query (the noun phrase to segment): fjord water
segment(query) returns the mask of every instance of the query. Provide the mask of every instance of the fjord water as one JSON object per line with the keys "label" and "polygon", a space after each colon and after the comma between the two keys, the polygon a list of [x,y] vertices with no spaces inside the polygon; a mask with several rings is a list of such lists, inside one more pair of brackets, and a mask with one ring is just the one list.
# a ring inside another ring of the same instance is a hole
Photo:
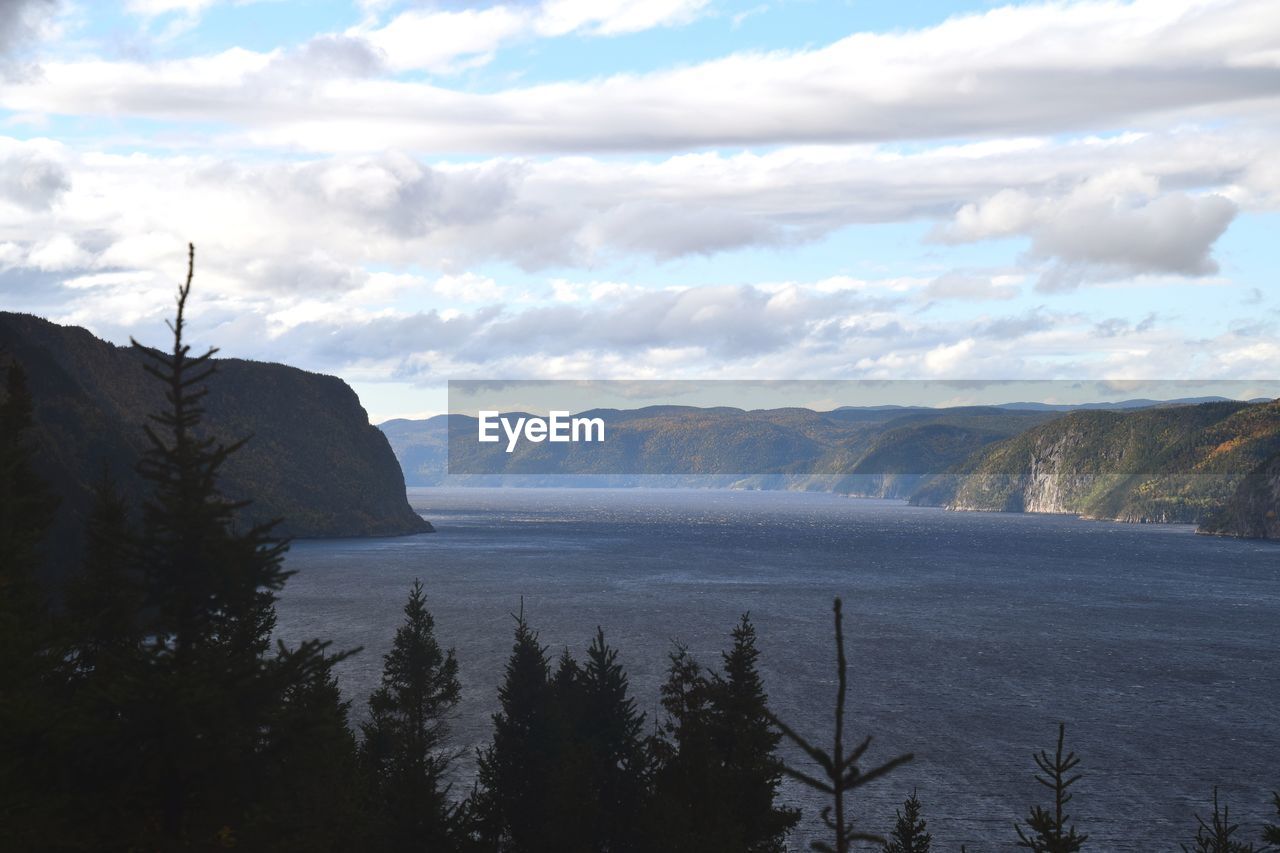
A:
{"label": "fjord water", "polygon": [[[409,491],[412,504],[436,525],[438,533],[401,538],[296,542],[286,564],[295,572],[279,604],[279,635],[290,642],[318,635],[364,651],[341,666],[342,683],[357,715],[375,682],[412,580],[422,578],[442,642],[457,647],[464,693],[453,729],[459,746],[484,745],[519,603],[553,656],[568,645],[580,660],[597,624],[620,651],[638,705],[652,720],[671,642],[680,639],[705,663],[715,663],[739,614],[749,610],[759,632],[762,670],[774,710],[801,732],[827,743],[834,688],[831,599],[843,596],[850,667],[849,740],[873,733],[872,761],[912,750],[915,762],[852,795],[859,828],[885,832],[901,799],[918,789],[938,849],[1012,850],[1013,820],[1045,795],[1032,779],[1032,751],[1051,747],[1061,719],[1085,772],[1070,810],[1097,850],[1170,850],[1191,836],[1215,784],[1252,841],[1268,812],[1280,750],[1276,705],[1280,692],[1280,545],[1196,536],[1190,527],[1115,524],[1055,516],[960,513],[823,494],[744,491],[424,488]],[[787,796],[806,810],[792,849],[801,850],[818,827],[819,801],[790,785]]]}

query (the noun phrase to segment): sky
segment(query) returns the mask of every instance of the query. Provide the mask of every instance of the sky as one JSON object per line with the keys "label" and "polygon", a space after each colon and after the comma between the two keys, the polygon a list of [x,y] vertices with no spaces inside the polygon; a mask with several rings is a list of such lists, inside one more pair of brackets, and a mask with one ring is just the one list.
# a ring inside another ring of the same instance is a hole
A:
{"label": "sky", "polygon": [[198,247],[190,323],[196,340],[229,356],[282,362],[345,378],[376,421],[444,411],[447,380],[636,379],[1274,379],[1280,356],[1280,18],[1274,0],[1153,0],[1028,3],[862,0],[521,0],[493,4],[463,0],[0,0],[0,307],[86,327],[110,341],[163,344],[189,241]]}

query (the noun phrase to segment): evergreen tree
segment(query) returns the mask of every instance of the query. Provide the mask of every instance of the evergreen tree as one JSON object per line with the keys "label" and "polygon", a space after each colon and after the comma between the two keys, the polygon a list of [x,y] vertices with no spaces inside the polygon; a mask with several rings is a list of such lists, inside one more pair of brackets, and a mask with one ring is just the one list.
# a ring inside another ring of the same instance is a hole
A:
{"label": "evergreen tree", "polygon": [[584,804],[583,820],[591,829],[592,849],[612,853],[637,850],[643,846],[640,821],[645,805],[647,763],[641,737],[644,715],[636,710],[634,701],[628,694],[628,680],[618,660],[618,653],[606,643],[603,630],[598,628],[579,679],[581,706],[577,721],[581,747],[589,784],[580,791]]}
{"label": "evergreen tree", "polygon": [[[271,535],[272,523],[238,530],[236,514],[244,505],[223,499],[216,486],[221,466],[244,442],[224,445],[203,433],[204,382],[214,373],[213,350],[193,358],[185,341],[185,312],[194,270],[194,248],[189,250],[187,282],[179,289],[171,350],[167,354],[133,343],[147,358],[146,370],[166,388],[166,406],[144,427],[149,445],[137,469],[151,491],[145,503],[133,559],[138,583],[135,619],[118,613],[98,626],[114,625],[126,634],[136,632],[136,646],[128,636],[81,638],[82,648],[133,647],[128,676],[112,695],[113,713],[110,725],[97,732],[103,763],[113,778],[112,789],[127,806],[118,814],[119,845],[158,848],[214,846],[255,840],[243,835],[251,813],[273,794],[265,786],[273,777],[274,746],[282,733],[272,726],[287,693],[328,668],[323,644],[312,640],[293,650],[271,650],[275,595],[287,577],[281,561],[287,544]],[[114,510],[103,503],[97,516],[104,541],[90,547],[90,559],[103,561],[97,572],[120,556],[108,540],[123,535]]]}
{"label": "evergreen tree", "polygon": [[730,825],[728,803],[729,796],[721,756],[716,754],[711,696],[711,683],[685,646],[677,644],[670,654],[667,680],[661,688],[661,704],[665,712],[659,733],[650,743],[654,767],[650,825],[652,845],[657,849],[677,853],[716,853],[729,848],[737,829]]}
{"label": "evergreen tree", "polygon": [[[1263,840],[1265,844],[1280,846],[1280,824],[1268,824],[1264,829]],[[1273,802],[1278,816],[1280,816],[1280,791],[1273,794]]]}
{"label": "evergreen tree", "polygon": [[776,753],[782,736],[772,725],[767,707],[767,698],[758,669],[759,652],[756,646],[756,631],[745,613],[732,632],[733,647],[723,654],[724,676],[715,678],[710,695],[714,713],[715,747],[723,762],[729,810],[729,823],[737,830],[733,849],[755,853],[777,853],[783,850],[786,835],[799,821],[799,810],[777,806],[776,800],[784,769]]}
{"label": "evergreen tree", "polygon": [[61,802],[56,774],[49,757],[54,751],[64,701],[59,688],[64,679],[60,636],[38,580],[44,540],[53,520],[58,502],[35,471],[31,435],[33,403],[22,367],[14,360],[6,368],[5,385],[0,403],[0,674],[0,820],[0,836],[17,850],[41,847],[63,822],[60,817]]}
{"label": "evergreen tree", "polygon": [[897,811],[895,826],[888,841],[884,846],[884,853],[930,853],[931,834],[927,832],[927,823],[921,816],[922,807],[915,792],[904,802],[902,809]]}
{"label": "evergreen tree", "polygon": [[1195,815],[1198,823],[1197,833],[1191,847],[1184,844],[1180,846],[1185,853],[1263,853],[1251,843],[1235,840],[1231,837],[1239,830],[1239,826],[1230,822],[1229,809],[1224,803],[1220,808],[1217,787],[1213,791],[1213,809],[1210,821],[1206,822],[1200,815]]}
{"label": "evergreen tree", "polygon": [[447,718],[459,700],[458,666],[453,649],[444,652],[435,636],[434,617],[428,612],[421,581],[415,581],[404,609],[404,622],[396,631],[391,650],[385,655],[381,684],[368,699],[370,718],[363,726],[362,756],[373,799],[371,817],[377,830],[376,843],[383,849],[397,851],[445,849],[456,832],[454,810],[450,805],[445,775],[457,754],[446,750]]}
{"label": "evergreen tree", "polygon": [[847,665],[843,634],[841,599],[837,597],[833,604],[837,666],[837,687],[834,718],[834,742],[832,752],[828,753],[808,741],[770,712],[769,719],[820,767],[825,778],[820,778],[788,766],[783,767],[784,772],[803,784],[829,796],[833,803],[822,811],[823,822],[832,833],[833,844],[820,841],[811,842],[811,847],[820,853],[848,853],[853,842],[862,840],[882,845],[885,840],[880,836],[855,830],[851,819],[846,816],[845,793],[878,779],[914,758],[912,754],[901,755],[865,773],[858,767],[858,763],[870,747],[872,737],[868,736],[848,754],[844,750],[845,707],[847,698]]}
{"label": "evergreen tree", "polygon": [[554,773],[559,744],[553,715],[551,673],[546,651],[524,619],[523,606],[517,618],[514,643],[499,692],[500,710],[493,717],[494,728],[492,745],[481,755],[479,769],[481,792],[477,799],[482,832],[492,849],[517,853],[556,853],[559,849],[548,803],[548,781]]}
{"label": "evergreen tree", "polygon": [[1068,789],[1083,777],[1079,774],[1071,775],[1073,771],[1081,761],[1072,751],[1064,755],[1065,724],[1060,723],[1056,752],[1052,758],[1044,750],[1034,756],[1037,767],[1044,775],[1035,776],[1037,782],[1053,791],[1054,803],[1052,812],[1038,805],[1033,807],[1027,821],[1026,831],[1020,824],[1014,824],[1019,840],[1017,846],[1039,853],[1075,853],[1081,849],[1089,836],[1078,834],[1074,826],[1067,827],[1069,818],[1064,809],[1073,796]]}

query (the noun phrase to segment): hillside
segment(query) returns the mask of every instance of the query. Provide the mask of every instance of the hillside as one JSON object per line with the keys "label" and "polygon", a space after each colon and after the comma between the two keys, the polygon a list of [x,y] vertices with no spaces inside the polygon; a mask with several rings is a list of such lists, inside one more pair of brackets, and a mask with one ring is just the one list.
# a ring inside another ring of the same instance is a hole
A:
{"label": "hillside", "polygon": [[1246,476],[1225,506],[1213,514],[1200,528],[1201,533],[1252,538],[1280,539],[1280,453],[1261,464]]}
{"label": "hillside", "polygon": [[1064,513],[1137,522],[1201,522],[1227,503],[1247,474],[1280,449],[1280,403],[1211,402],[1199,405],[1153,408],[1134,411],[1075,411],[981,450],[945,474],[932,479],[913,496],[912,503],[969,510]]}
{"label": "hillside", "polygon": [[[300,537],[374,536],[426,532],[432,528],[408,506],[400,468],[384,436],[369,421],[354,392],[341,380],[277,364],[221,359],[208,385],[206,428],[208,433],[226,441],[252,436],[246,447],[227,461],[220,484],[224,493],[235,499],[253,498],[243,517],[261,520],[283,517],[282,533]],[[88,504],[90,484],[100,480],[104,468],[136,500],[141,485],[133,469],[145,446],[144,419],[163,405],[163,388],[143,371],[140,353],[104,342],[82,328],[61,326],[29,315],[0,312],[0,360],[15,358],[25,368],[34,400],[39,469],[63,498],[62,525],[69,530]]]}
{"label": "hillside", "polygon": [[[408,485],[481,483],[615,485],[647,484],[827,490],[846,494],[885,497],[906,497],[922,480],[963,460],[978,449],[1056,416],[1052,413],[1011,411],[990,407],[939,409],[841,409],[827,413],[795,408],[761,410],[662,406],[628,410],[594,410],[581,414],[605,420],[608,439],[601,445],[521,443],[513,453],[475,441],[476,420],[462,415],[439,416],[424,420],[393,420],[381,425],[402,465]],[[456,438],[450,460],[450,429]]]}

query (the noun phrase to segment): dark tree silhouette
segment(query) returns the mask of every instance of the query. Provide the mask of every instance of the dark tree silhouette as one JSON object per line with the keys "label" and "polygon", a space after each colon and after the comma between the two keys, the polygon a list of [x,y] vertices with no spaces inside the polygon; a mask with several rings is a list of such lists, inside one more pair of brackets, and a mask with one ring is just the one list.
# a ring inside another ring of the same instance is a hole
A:
{"label": "dark tree silhouette", "polygon": [[377,844],[383,849],[396,851],[444,849],[456,834],[455,808],[450,804],[446,773],[458,754],[446,749],[447,720],[459,700],[458,666],[453,649],[443,650],[435,636],[434,620],[427,608],[421,581],[415,581],[404,609],[404,621],[396,631],[391,650],[385,655],[381,684],[369,698],[370,719],[362,725],[362,758],[373,796],[372,812]]}
{"label": "dark tree silhouette", "polygon": [[646,806],[646,777],[648,766],[641,736],[644,718],[629,695],[628,679],[618,660],[618,652],[606,643],[603,630],[598,628],[578,680],[579,713],[575,715],[580,738],[577,745],[589,783],[580,793],[584,807],[582,818],[591,829],[593,849],[617,853],[641,849],[643,845],[640,818]]}
{"label": "dark tree silhouette", "polygon": [[[1263,839],[1264,843],[1280,846],[1280,824],[1269,824],[1264,828]],[[1278,816],[1280,816],[1280,791],[1273,794],[1273,802]]]}
{"label": "dark tree silhouette", "polygon": [[776,800],[784,769],[777,752],[781,736],[772,723],[767,705],[767,696],[758,669],[759,652],[756,646],[756,633],[748,614],[744,614],[732,632],[732,646],[723,656],[724,675],[714,677],[710,696],[713,712],[715,751],[723,763],[728,801],[728,820],[737,830],[729,836],[735,841],[734,849],[756,853],[778,853],[783,850],[786,835],[799,821],[799,810],[777,806]]}
{"label": "dark tree silhouette", "polygon": [[520,853],[556,853],[558,841],[548,800],[548,782],[555,772],[560,744],[555,725],[550,667],[545,650],[524,618],[523,603],[516,618],[515,639],[499,693],[500,711],[493,716],[493,743],[480,755],[479,770],[480,789],[476,805],[482,835],[490,849]]}
{"label": "dark tree silhouette", "polygon": [[15,849],[36,849],[50,841],[43,833],[62,824],[55,798],[59,779],[48,757],[58,748],[56,724],[63,714],[60,686],[66,680],[60,663],[64,655],[59,633],[37,578],[43,543],[53,521],[58,502],[33,468],[34,448],[30,438],[33,405],[23,369],[15,360],[7,365],[4,395],[0,402],[0,793],[0,833],[4,844],[14,845]]}
{"label": "dark tree silhouette", "polygon": [[1018,847],[1031,850],[1035,853],[1075,853],[1081,849],[1089,836],[1078,834],[1074,826],[1066,827],[1070,817],[1064,809],[1074,796],[1067,790],[1083,777],[1072,772],[1081,761],[1073,752],[1064,753],[1065,724],[1060,723],[1055,755],[1051,757],[1044,750],[1034,756],[1037,767],[1045,775],[1036,775],[1036,781],[1053,792],[1054,803],[1052,812],[1038,805],[1033,807],[1027,820],[1027,829],[1015,823],[1018,839]]}
{"label": "dark tree silhouette", "polygon": [[1190,847],[1185,844],[1180,845],[1184,853],[1262,853],[1264,852],[1250,843],[1231,838],[1239,829],[1239,825],[1231,823],[1229,816],[1229,808],[1225,803],[1220,806],[1217,787],[1213,791],[1213,809],[1209,822],[1197,814],[1196,819],[1198,823],[1197,833]]}
{"label": "dark tree silhouette", "polygon": [[809,742],[770,712],[769,718],[782,732],[816,762],[825,778],[819,778],[788,766],[783,771],[798,781],[831,797],[833,805],[823,809],[822,819],[833,834],[833,844],[815,840],[810,846],[821,853],[847,853],[852,842],[863,841],[884,844],[884,839],[878,835],[856,831],[845,812],[845,794],[879,778],[913,759],[913,754],[900,755],[864,773],[857,765],[869,748],[872,739],[869,735],[849,753],[845,753],[844,740],[845,710],[847,690],[847,665],[843,636],[841,599],[837,597],[833,603],[838,683],[834,719],[833,749],[829,754]]}
{"label": "dark tree silhouette", "polygon": [[932,840],[931,834],[927,830],[927,824],[921,815],[922,807],[915,791],[904,803],[902,809],[897,811],[895,826],[883,849],[884,853],[929,853]]}

